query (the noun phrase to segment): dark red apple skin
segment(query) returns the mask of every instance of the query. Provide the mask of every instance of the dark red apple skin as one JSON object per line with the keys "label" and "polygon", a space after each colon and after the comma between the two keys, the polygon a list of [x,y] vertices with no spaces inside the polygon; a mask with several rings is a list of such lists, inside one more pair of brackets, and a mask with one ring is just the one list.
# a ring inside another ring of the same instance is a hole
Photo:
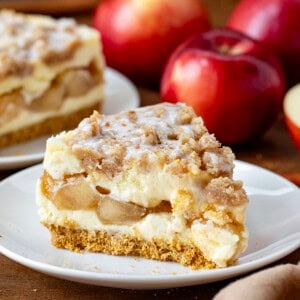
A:
{"label": "dark red apple skin", "polygon": [[285,117],[285,122],[288,129],[290,135],[296,147],[300,150],[300,127],[295,124],[286,114]]}
{"label": "dark red apple skin", "polygon": [[233,11],[228,20],[227,25],[228,27],[242,32],[253,38],[263,42],[276,52],[282,61],[288,83],[288,87],[300,82],[300,0],[241,0]]}
{"label": "dark red apple skin", "polygon": [[[228,145],[244,144],[261,137],[274,121],[282,107],[282,103],[285,87],[283,72],[278,58],[264,46],[242,34],[228,29],[215,29],[199,35],[195,35],[177,48],[170,58],[164,71],[161,83],[161,96],[163,101],[176,102],[180,101],[192,106],[197,114],[203,118],[205,124],[210,132],[215,134],[220,141]],[[234,55],[220,52],[219,48],[225,45],[231,49],[239,44],[244,49],[242,53]]]}
{"label": "dark red apple skin", "polygon": [[[158,86],[163,68],[171,52],[183,41],[189,36],[197,32],[202,32],[210,29],[210,23],[208,15],[204,6],[197,0],[158,0],[152,1],[157,7],[156,9],[146,8],[143,13],[137,9],[135,3],[138,1],[128,0],[109,0],[101,2],[93,14],[92,25],[101,32],[104,54],[108,65],[118,70],[126,75],[136,83],[148,86]],[[150,1],[139,0],[141,5],[147,5]],[[169,3],[173,1],[179,7],[177,8]],[[183,4],[186,9],[181,9]],[[173,24],[175,19],[178,24]]]}

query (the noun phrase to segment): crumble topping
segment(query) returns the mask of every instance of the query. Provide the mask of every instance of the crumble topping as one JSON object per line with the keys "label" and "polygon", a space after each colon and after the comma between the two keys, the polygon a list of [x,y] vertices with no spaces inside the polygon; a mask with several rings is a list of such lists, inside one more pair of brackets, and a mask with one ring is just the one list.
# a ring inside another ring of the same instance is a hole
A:
{"label": "crumble topping", "polygon": [[140,166],[149,168],[159,159],[170,172],[178,175],[186,173],[196,174],[201,171],[206,171],[213,176],[232,176],[234,155],[229,148],[221,146],[214,136],[208,133],[201,118],[197,116],[191,108],[181,103],[176,105],[164,103],[152,106],[140,108],[133,111],[128,111],[115,115],[101,115],[96,112],[89,118],[83,120],[78,128],[63,137],[87,169],[102,169],[107,164],[114,166],[116,170],[136,159],[140,160]]}
{"label": "crumble topping", "polygon": [[226,205],[237,206],[248,201],[246,193],[242,187],[242,181],[232,181],[230,178],[220,177],[212,179],[205,189],[206,199],[208,202],[221,204],[222,205]]}
{"label": "crumble topping", "polygon": [[57,63],[69,59],[74,53],[77,48],[81,43],[81,39],[80,30],[87,26],[77,25],[75,21],[71,19],[65,19],[55,20],[49,17],[34,15],[27,15],[3,9],[0,13],[0,79],[10,75],[14,75],[23,76],[32,73],[32,63],[36,61],[42,61],[47,64]]}

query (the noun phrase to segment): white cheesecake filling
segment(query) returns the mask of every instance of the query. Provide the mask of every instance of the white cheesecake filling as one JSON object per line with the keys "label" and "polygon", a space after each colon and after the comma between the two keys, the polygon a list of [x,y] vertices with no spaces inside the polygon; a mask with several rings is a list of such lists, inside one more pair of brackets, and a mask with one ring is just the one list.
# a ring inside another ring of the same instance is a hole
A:
{"label": "white cheesecake filling", "polygon": [[[128,172],[124,171],[120,175],[116,175],[113,180],[103,176],[100,178],[96,172],[88,174],[85,180],[88,181],[93,190],[96,190],[96,185],[111,191],[109,196],[114,199],[123,202],[131,202],[144,207],[154,207],[160,204],[161,200],[170,200],[173,207],[180,196],[178,193],[188,187],[192,195],[202,195],[202,187],[196,182],[188,176],[179,178],[167,172],[163,169],[157,169],[150,173],[141,173],[133,167]],[[65,144],[58,141],[60,140],[50,138],[47,143],[47,150],[44,162],[44,169],[55,179],[63,178],[62,174],[74,174],[84,172],[84,170],[79,162],[74,155],[67,151]],[[55,141],[55,145],[53,145],[52,141]]]}
{"label": "white cheesecake filling", "polygon": [[211,223],[203,224],[198,221],[194,221],[191,227],[191,230],[195,241],[206,257],[210,257],[210,259],[220,266],[226,266],[227,261],[233,258],[237,250],[239,238],[239,236],[225,229],[220,228],[215,226]]}

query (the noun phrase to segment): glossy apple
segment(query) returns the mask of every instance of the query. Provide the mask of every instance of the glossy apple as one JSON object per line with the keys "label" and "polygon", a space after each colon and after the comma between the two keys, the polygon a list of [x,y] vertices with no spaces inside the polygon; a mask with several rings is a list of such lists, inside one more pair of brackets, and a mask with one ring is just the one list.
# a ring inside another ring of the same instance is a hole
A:
{"label": "glossy apple", "polygon": [[300,83],[292,88],[288,91],[284,98],[284,112],[286,124],[293,140],[298,149],[300,150]]}
{"label": "glossy apple", "polygon": [[161,81],[161,96],[164,101],[176,102],[181,101],[193,106],[197,114],[202,116],[209,131],[215,134],[219,140],[226,144],[243,144],[255,139],[265,132],[276,118],[281,108],[285,86],[283,72],[278,59],[271,51],[258,42],[253,40],[242,34],[228,29],[215,29],[202,34],[196,35],[189,39],[175,50],[167,64]]}
{"label": "glossy apple", "polygon": [[94,13],[92,25],[101,32],[104,52],[106,59],[108,65],[120,71],[129,77],[136,83],[143,84],[149,86],[158,85],[164,65],[172,50],[188,37],[196,32],[202,32],[208,30],[210,26],[208,16],[204,6],[200,0],[108,0],[100,3]]}
{"label": "glossy apple", "polygon": [[228,27],[242,32],[265,43],[277,53],[281,59],[283,64],[288,82],[290,86],[300,81],[300,0],[241,0],[233,11],[227,23]]}

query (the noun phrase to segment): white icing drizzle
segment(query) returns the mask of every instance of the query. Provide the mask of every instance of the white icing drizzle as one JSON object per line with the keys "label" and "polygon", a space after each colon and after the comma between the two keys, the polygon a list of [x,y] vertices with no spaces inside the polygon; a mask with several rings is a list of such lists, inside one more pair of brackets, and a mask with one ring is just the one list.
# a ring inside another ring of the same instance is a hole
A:
{"label": "white icing drizzle", "polygon": [[81,40],[81,30],[87,27],[83,25],[78,26],[73,19],[62,19],[56,20],[49,17],[36,15],[27,15],[18,13],[8,10],[2,10],[0,13],[0,37],[1,41],[0,46],[0,65],[5,63],[8,59],[15,62],[21,61],[27,63],[42,59],[50,52],[57,52],[62,53],[68,50],[76,42]]}

